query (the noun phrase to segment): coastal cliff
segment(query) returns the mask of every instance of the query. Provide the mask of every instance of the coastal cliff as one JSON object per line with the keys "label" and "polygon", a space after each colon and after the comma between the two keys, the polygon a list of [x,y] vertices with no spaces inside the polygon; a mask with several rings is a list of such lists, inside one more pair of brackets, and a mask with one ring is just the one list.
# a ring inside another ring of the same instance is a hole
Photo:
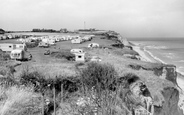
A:
{"label": "coastal cliff", "polygon": [[[139,52],[135,52],[131,47],[133,47],[131,43],[125,38],[120,35],[114,36],[113,40],[101,35],[98,39],[98,35],[95,39],[95,42],[101,41],[98,43],[106,43],[102,45],[108,45],[113,47],[101,48],[84,48],[85,52],[90,56],[98,56],[101,60],[93,63],[89,61],[83,62],[68,61],[63,59],[56,59],[51,56],[43,56],[43,50],[36,48],[32,51],[34,61],[17,63],[17,61],[9,61],[11,60],[2,61],[0,68],[0,100],[0,114],[5,115],[10,115],[14,112],[18,113],[21,112],[20,115],[25,114],[25,112],[34,113],[34,115],[40,114],[41,112],[49,115],[54,113],[54,105],[56,108],[56,114],[67,114],[71,115],[76,114],[89,114],[93,115],[98,113],[104,115],[138,115],[142,114],[149,115],[183,115],[183,111],[178,104],[180,100],[181,92],[177,82],[178,76],[175,65],[170,65],[159,63],[152,63],[148,61],[144,61],[138,58],[133,58],[135,55],[140,57]],[[120,44],[122,43],[121,47],[114,47],[111,45],[116,43]],[[52,61],[50,63],[46,62],[39,62],[39,59]],[[64,44],[64,40],[63,42],[56,44],[57,48]],[[1,87],[6,86],[7,90]],[[38,110],[33,108],[43,108]],[[34,107],[31,109],[29,105]],[[30,64],[29,67],[25,64]],[[12,91],[18,92],[16,94]],[[13,102],[10,105],[9,102]]]}
{"label": "coastal cliff", "polygon": [[159,77],[163,79],[165,79],[172,82],[173,84],[177,85],[176,78],[177,80],[177,77],[176,66],[174,65],[158,64],[151,64],[151,66],[141,65],[134,64],[130,64],[129,67],[136,70],[140,70],[141,69],[149,71],[153,71],[154,74]]}
{"label": "coastal cliff", "polygon": [[[183,115],[183,111],[182,108],[179,107],[180,95],[181,92],[179,91],[181,90],[177,82],[178,73],[176,71],[176,65],[157,63],[151,63],[147,64],[143,63],[131,63],[127,65],[127,67],[137,71],[139,71],[143,70],[153,72],[154,76],[167,81],[164,82],[172,82],[173,85],[168,85],[170,86],[163,87],[158,91],[157,91],[154,93],[150,93],[150,96],[153,102],[154,110],[153,115]],[[125,38],[121,37],[122,44],[123,43],[129,45],[128,40]],[[151,92],[152,88],[149,88],[147,89]],[[156,82],[155,84],[157,84]]]}

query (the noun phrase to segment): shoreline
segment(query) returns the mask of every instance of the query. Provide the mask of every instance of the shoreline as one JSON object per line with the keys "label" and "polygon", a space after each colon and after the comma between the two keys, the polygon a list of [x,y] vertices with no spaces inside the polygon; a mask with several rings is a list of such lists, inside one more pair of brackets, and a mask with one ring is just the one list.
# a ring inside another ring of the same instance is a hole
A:
{"label": "shoreline", "polygon": [[[154,63],[156,63],[169,64],[165,62],[152,54],[150,51],[146,50],[146,46],[140,46],[140,44],[138,44],[132,43],[136,45],[134,46],[132,46],[134,51],[136,51],[140,56],[141,61],[149,62]],[[176,72],[179,73],[184,76],[184,72],[179,71],[177,67],[176,68]]]}
{"label": "shoreline", "polygon": [[[137,45],[136,43],[135,46],[132,46],[134,51],[136,51],[140,56],[141,61],[143,61],[153,63],[159,63],[168,64],[166,63],[152,54],[152,53],[147,50],[146,51],[146,46],[140,46],[140,44]],[[177,68],[176,66],[176,72],[182,75],[177,75],[177,77],[176,81],[179,87],[178,86],[179,96],[179,100],[178,105],[181,110],[183,110],[183,114],[184,112],[184,76],[183,78],[184,74],[184,73],[180,72]]]}
{"label": "shoreline", "polygon": [[145,47],[137,45],[133,46],[132,46],[134,51],[136,51],[140,56],[141,61],[149,62],[154,63],[162,63],[162,61],[156,57],[154,56],[153,55],[153,54],[145,49]]}

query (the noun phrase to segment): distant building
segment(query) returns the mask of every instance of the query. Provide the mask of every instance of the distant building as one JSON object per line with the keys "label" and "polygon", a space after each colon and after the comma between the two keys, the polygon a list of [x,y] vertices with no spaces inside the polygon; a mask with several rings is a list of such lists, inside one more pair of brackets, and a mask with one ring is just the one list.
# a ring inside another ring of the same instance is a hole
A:
{"label": "distant building", "polygon": [[50,29],[33,29],[32,32],[56,32],[56,30]]}
{"label": "distant building", "polygon": [[4,30],[0,28],[0,34],[4,34],[6,32]]}
{"label": "distant building", "polygon": [[32,32],[41,32],[41,30],[39,29],[33,29]]}
{"label": "distant building", "polygon": [[97,30],[93,28],[89,28],[91,29],[79,29],[74,31],[77,33],[90,34],[94,32],[95,31]]}
{"label": "distant building", "polygon": [[83,32],[84,30],[84,32],[95,31],[97,29],[93,28],[89,28],[91,29],[80,29],[76,30],[79,31]]}
{"label": "distant building", "polygon": [[61,31],[59,32],[63,33],[67,33],[68,32],[66,28],[63,28],[59,30]]}

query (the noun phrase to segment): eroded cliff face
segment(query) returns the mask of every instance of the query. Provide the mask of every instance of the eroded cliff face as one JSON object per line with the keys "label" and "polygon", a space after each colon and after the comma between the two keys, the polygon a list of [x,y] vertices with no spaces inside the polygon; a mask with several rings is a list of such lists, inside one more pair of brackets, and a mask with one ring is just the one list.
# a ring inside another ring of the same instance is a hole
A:
{"label": "eroded cliff face", "polygon": [[162,93],[162,94],[164,98],[164,99],[161,106],[154,105],[154,115],[183,115],[182,110],[180,110],[178,106],[179,96],[179,92],[176,88],[172,87],[167,87],[169,88],[164,88],[161,93]]}
{"label": "eroded cliff face", "polygon": [[129,44],[129,41],[125,38],[120,35],[117,35],[118,40],[123,44],[125,44],[123,45],[128,47],[132,45]]}
{"label": "eroded cliff face", "polygon": [[151,113],[154,115],[183,115],[183,113],[181,109],[180,109],[178,105],[179,99],[179,93],[178,86],[176,81],[177,77],[176,66],[172,65],[161,65],[157,66],[147,67],[143,65],[139,65],[131,64],[128,66],[133,69],[139,70],[141,69],[149,71],[153,71],[154,74],[162,79],[164,79],[172,82],[174,85],[170,87],[163,87],[163,89],[157,92],[160,92],[158,93],[152,93],[152,95],[150,96],[152,100],[151,100],[154,110],[152,109],[153,112]]}
{"label": "eroded cliff face", "polygon": [[176,79],[177,77],[176,66],[172,65],[166,65],[164,64],[156,66],[151,67],[147,67],[143,65],[131,64],[128,66],[133,69],[138,70],[142,69],[144,70],[153,71],[154,74],[159,77],[163,79],[165,79],[172,82],[173,84],[177,85]]}

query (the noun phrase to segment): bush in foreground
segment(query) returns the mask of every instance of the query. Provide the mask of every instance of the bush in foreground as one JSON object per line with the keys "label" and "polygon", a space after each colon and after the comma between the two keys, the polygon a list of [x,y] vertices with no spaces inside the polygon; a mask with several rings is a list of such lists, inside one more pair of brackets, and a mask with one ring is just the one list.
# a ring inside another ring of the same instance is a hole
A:
{"label": "bush in foreground", "polygon": [[[127,91],[121,88],[121,86],[118,86],[117,81],[118,83],[118,77],[117,73],[112,65],[108,64],[93,63],[89,63],[86,68],[81,70],[80,72],[81,82],[83,86],[81,87],[83,88],[82,91],[84,96],[81,98],[80,98],[78,102],[80,107],[79,108],[80,111],[78,112],[85,113],[90,114],[90,113],[94,114],[109,115],[128,115],[131,113],[130,112],[126,106],[122,94],[126,93]],[[117,86],[112,86],[112,85],[116,85]],[[114,87],[114,90],[111,88]]]}
{"label": "bush in foreground", "polygon": [[[1,89],[0,94],[1,99],[0,101],[0,115],[34,115],[39,115],[41,112],[41,108],[40,110],[41,104],[41,100],[39,99],[40,97],[39,95],[33,92],[31,88],[21,87],[14,87],[16,86],[9,88],[5,90]],[[2,101],[3,103],[2,105],[1,103]],[[3,90],[3,94],[2,92]]]}
{"label": "bush in foreground", "polygon": [[89,88],[95,87],[98,91],[99,89],[99,91],[103,89],[105,90],[109,88],[109,87],[117,77],[117,73],[112,65],[108,64],[101,64],[92,62],[87,65],[87,68],[85,68],[80,72],[81,74],[81,80],[84,85],[88,88],[91,89]]}

